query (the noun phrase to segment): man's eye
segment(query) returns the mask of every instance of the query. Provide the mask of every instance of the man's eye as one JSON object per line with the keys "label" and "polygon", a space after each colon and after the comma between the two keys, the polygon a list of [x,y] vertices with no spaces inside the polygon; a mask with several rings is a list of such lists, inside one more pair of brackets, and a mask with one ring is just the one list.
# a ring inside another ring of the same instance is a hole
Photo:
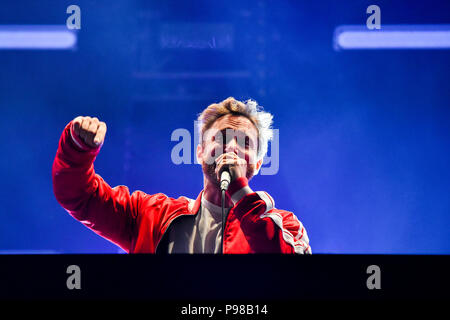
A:
{"label": "man's eye", "polygon": [[245,137],[245,147],[252,147],[253,145],[253,141],[249,138],[251,137]]}
{"label": "man's eye", "polygon": [[243,138],[238,138],[237,141],[240,147],[249,147],[251,145],[250,141],[251,140],[247,137]]}

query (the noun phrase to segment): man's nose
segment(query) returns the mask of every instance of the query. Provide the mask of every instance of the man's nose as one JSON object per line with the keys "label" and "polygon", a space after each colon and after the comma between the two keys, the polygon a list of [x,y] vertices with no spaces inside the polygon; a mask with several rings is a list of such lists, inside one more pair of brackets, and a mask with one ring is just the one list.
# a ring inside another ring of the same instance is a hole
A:
{"label": "man's nose", "polygon": [[233,139],[229,139],[229,140],[224,146],[224,153],[233,152],[237,155],[237,144],[236,137],[231,138]]}

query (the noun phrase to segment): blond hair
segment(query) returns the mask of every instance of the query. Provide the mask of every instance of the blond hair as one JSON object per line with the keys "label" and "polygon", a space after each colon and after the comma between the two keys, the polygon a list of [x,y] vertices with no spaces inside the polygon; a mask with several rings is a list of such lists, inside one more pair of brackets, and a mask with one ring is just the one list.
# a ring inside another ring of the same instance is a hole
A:
{"label": "blond hair", "polygon": [[255,101],[251,99],[241,102],[232,97],[230,97],[219,103],[214,103],[210,105],[198,116],[200,137],[203,137],[204,132],[211,127],[214,122],[221,117],[228,114],[244,116],[248,118],[256,127],[258,134],[258,146],[257,159],[263,159],[268,149],[268,143],[273,137],[273,130],[271,126],[273,122],[273,115],[268,112],[264,111],[262,107]]}

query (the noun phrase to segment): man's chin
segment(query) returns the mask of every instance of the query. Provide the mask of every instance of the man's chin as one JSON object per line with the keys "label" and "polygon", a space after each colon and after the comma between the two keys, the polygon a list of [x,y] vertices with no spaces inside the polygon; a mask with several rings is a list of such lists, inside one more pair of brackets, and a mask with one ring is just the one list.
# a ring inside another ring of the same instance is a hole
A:
{"label": "man's chin", "polygon": [[218,188],[220,188],[220,183],[217,178],[215,172],[216,165],[214,164],[209,165],[207,164],[202,164],[202,170],[205,177],[211,183]]}

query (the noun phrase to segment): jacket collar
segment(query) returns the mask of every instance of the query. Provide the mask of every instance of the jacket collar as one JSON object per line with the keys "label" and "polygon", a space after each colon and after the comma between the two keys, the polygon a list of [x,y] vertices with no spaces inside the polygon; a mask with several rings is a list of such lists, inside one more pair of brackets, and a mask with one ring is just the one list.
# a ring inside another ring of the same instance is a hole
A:
{"label": "jacket collar", "polygon": [[[193,215],[197,214],[200,208],[202,200],[202,198],[204,190],[202,190],[199,194],[196,200],[195,201],[190,203],[189,206],[189,210],[190,214],[194,214]],[[225,210],[229,211],[232,208],[225,208]]]}
{"label": "jacket collar", "polygon": [[191,214],[197,214],[199,210],[201,203],[202,196],[203,192],[203,189],[199,194],[197,198],[193,203],[189,205],[189,210]]}

